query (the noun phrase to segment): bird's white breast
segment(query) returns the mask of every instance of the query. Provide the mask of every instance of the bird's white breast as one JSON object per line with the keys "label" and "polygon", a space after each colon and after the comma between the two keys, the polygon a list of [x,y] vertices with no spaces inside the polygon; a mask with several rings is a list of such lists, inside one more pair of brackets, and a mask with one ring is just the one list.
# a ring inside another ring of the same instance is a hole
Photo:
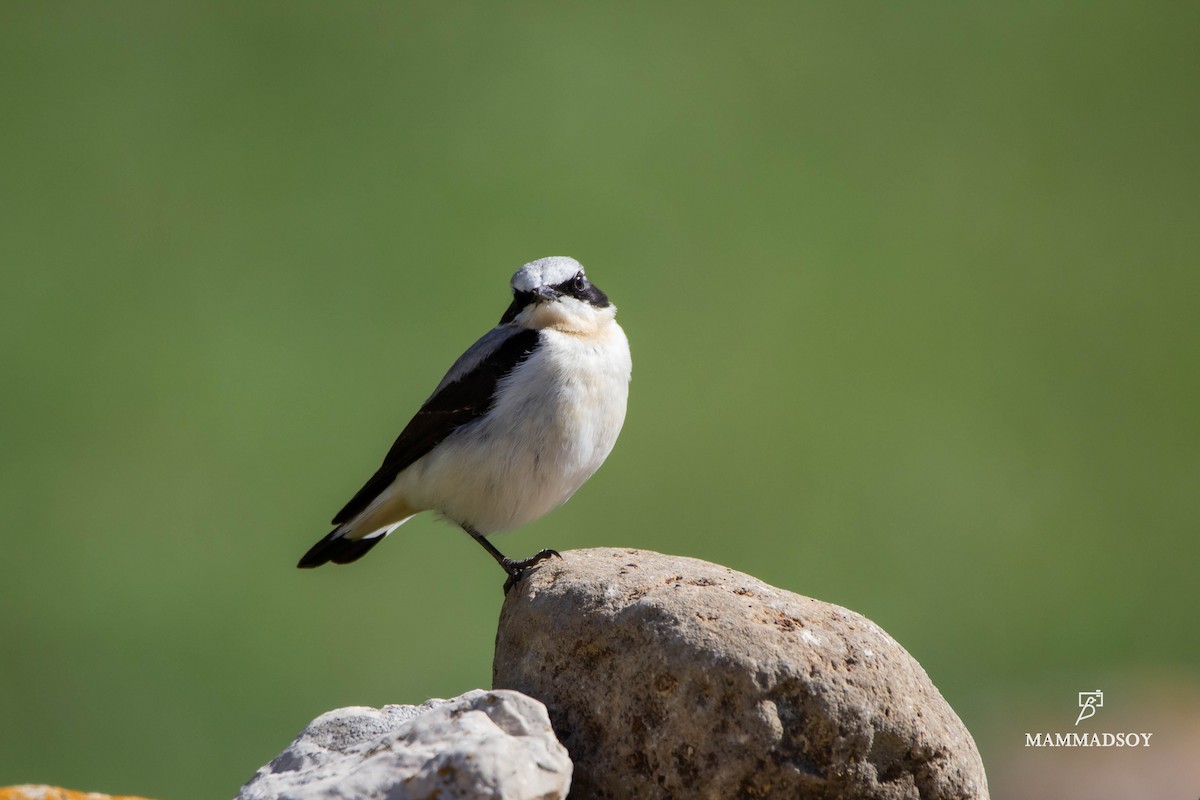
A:
{"label": "bird's white breast", "polygon": [[473,527],[485,535],[521,526],[538,518],[565,502],[601,465],[614,446],[624,420],[631,369],[629,347],[623,331],[611,318],[585,332],[542,328],[540,346],[499,385],[494,406],[489,413],[455,432],[398,478],[397,486],[416,507],[436,509],[450,520]]}

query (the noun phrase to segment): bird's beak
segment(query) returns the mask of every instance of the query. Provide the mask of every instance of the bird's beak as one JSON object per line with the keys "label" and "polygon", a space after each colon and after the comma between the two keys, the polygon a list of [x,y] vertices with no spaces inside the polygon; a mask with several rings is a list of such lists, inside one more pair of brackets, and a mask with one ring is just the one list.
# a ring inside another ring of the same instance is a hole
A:
{"label": "bird's beak", "polygon": [[539,286],[533,291],[538,302],[548,302],[556,300],[561,295],[551,287],[543,286]]}

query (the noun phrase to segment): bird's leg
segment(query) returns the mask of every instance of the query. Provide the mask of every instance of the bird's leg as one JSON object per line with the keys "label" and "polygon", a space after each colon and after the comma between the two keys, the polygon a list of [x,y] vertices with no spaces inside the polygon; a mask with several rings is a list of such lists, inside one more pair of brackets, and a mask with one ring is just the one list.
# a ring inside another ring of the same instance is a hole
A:
{"label": "bird's leg", "polygon": [[505,595],[521,579],[528,568],[553,557],[562,558],[557,551],[550,549],[543,549],[532,557],[522,560],[514,560],[505,556],[480,533],[468,525],[462,523],[461,527],[490,554],[505,571],[508,576],[503,588]]}

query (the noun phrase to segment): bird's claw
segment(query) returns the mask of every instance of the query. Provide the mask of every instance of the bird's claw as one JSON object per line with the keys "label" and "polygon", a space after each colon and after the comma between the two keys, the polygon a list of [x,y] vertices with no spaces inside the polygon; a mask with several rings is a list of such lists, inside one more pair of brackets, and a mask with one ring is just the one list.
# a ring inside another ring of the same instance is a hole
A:
{"label": "bird's claw", "polygon": [[506,595],[512,587],[524,577],[526,570],[550,558],[562,559],[561,554],[552,549],[544,549],[531,557],[521,560],[516,560],[505,558],[499,563],[509,576],[503,586],[503,590]]}

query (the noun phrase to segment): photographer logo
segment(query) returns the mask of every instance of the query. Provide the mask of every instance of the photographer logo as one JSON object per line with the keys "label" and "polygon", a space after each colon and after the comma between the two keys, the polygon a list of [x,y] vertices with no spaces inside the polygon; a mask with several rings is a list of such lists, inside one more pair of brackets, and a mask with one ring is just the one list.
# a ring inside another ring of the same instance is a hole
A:
{"label": "photographer logo", "polygon": [[[1150,747],[1151,732],[1105,732],[1101,733],[1069,732],[1046,732],[1032,733],[1026,732],[1025,737],[1025,747],[1049,747],[1053,748],[1066,747]],[[1079,713],[1075,722],[1075,726],[1096,716],[1097,710],[1104,707],[1104,693],[1100,690],[1078,692]]]}
{"label": "photographer logo", "polygon": [[1081,692],[1078,694],[1080,711],[1075,724],[1077,727],[1081,721],[1093,717],[1096,713],[1096,709],[1103,707],[1103,692],[1099,690],[1091,692]]}

